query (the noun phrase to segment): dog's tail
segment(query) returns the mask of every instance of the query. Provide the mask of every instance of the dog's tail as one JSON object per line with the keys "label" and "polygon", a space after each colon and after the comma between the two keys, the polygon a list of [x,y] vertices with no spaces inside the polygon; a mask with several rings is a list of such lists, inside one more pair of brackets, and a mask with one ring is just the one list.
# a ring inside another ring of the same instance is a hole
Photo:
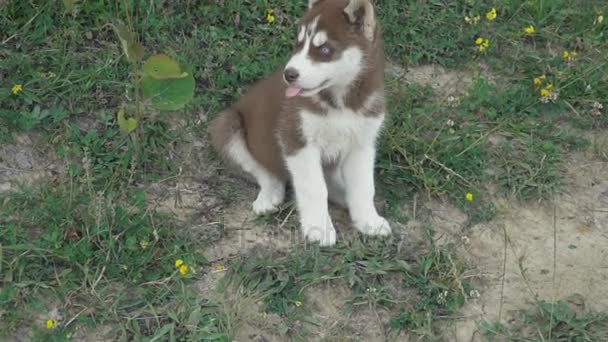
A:
{"label": "dog's tail", "polygon": [[230,108],[218,114],[217,117],[210,122],[207,129],[212,145],[222,156],[226,157],[229,152],[231,142],[236,138],[242,141],[244,140],[243,123],[242,117],[236,109]]}

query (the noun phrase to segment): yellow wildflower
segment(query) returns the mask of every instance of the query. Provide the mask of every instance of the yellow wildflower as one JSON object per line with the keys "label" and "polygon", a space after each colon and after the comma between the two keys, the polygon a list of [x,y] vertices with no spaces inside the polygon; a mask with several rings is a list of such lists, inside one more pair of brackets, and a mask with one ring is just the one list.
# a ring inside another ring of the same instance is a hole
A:
{"label": "yellow wildflower", "polygon": [[474,200],[474,196],[473,194],[469,192],[469,194],[468,192],[465,196],[465,199],[470,202],[472,202]]}
{"label": "yellow wildflower", "polygon": [[266,12],[266,22],[269,24],[273,24],[276,20],[275,16],[274,15],[274,10],[272,9],[268,9]]}
{"label": "yellow wildflower", "polygon": [[219,264],[216,266],[216,270],[219,272],[223,271],[225,269],[223,265]]}
{"label": "yellow wildflower", "polygon": [[540,90],[540,93],[543,98],[548,98],[552,96],[552,92],[550,88],[544,88]]}
{"label": "yellow wildflower", "polygon": [[46,328],[49,330],[53,329],[55,326],[57,322],[55,320],[51,319],[50,319],[46,321]]}
{"label": "yellow wildflower", "polygon": [[553,102],[557,100],[559,92],[554,91],[553,89],[553,85],[552,83],[548,83],[544,88],[540,89],[541,101],[542,103],[546,103]]}
{"label": "yellow wildflower", "polygon": [[534,78],[533,82],[535,86],[539,86],[543,83],[546,78],[546,76],[544,75],[540,75],[542,76],[536,77]]}
{"label": "yellow wildflower", "polygon": [[175,262],[175,267],[178,268],[182,266],[183,264],[184,266],[184,261],[181,259],[177,259]]}
{"label": "yellow wildflower", "polygon": [[562,55],[562,56],[565,61],[570,61],[579,55],[578,54],[576,51],[569,51],[565,50]]}
{"label": "yellow wildflower", "polygon": [[493,21],[497,16],[497,12],[495,8],[492,8],[492,10],[486,13],[486,17],[488,21]]}
{"label": "yellow wildflower", "polygon": [[532,25],[530,25],[524,28],[524,32],[528,35],[531,35],[535,33],[536,32],[534,26]]}
{"label": "yellow wildflower", "polygon": [[477,38],[475,42],[480,52],[484,52],[488,49],[490,45],[490,41],[488,39],[480,38]]}
{"label": "yellow wildflower", "polygon": [[478,15],[473,17],[465,16],[464,20],[466,24],[477,24],[480,20],[480,16]]}
{"label": "yellow wildflower", "polygon": [[149,242],[146,240],[141,240],[140,243],[140,247],[143,249],[147,249],[149,246]]}
{"label": "yellow wildflower", "polygon": [[605,18],[604,17],[601,13],[600,16],[599,14],[596,20],[597,25],[601,25],[604,21]]}
{"label": "yellow wildflower", "polygon": [[11,90],[13,95],[17,95],[18,93],[23,91],[23,86],[21,84],[17,84],[13,86]]}
{"label": "yellow wildflower", "polygon": [[180,266],[179,269],[180,274],[185,276],[186,275],[188,274],[189,270],[189,266],[184,264]]}

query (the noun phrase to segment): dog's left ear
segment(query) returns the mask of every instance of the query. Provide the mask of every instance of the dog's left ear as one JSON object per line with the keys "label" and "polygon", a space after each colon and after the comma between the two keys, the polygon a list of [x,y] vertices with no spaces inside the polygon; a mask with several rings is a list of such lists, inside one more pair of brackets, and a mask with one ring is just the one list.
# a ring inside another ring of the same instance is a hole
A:
{"label": "dog's left ear", "polygon": [[376,21],[373,5],[370,0],[350,0],[344,11],[351,23],[361,30],[362,30],[364,35],[368,40],[373,41],[375,37]]}

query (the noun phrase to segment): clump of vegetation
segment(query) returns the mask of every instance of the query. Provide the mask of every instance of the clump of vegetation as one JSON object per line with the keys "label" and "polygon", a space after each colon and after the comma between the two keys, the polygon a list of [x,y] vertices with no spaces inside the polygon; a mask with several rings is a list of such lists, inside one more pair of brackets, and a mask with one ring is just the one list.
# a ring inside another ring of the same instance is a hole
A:
{"label": "clump of vegetation", "polygon": [[553,303],[541,301],[536,307],[518,314],[509,326],[499,323],[481,322],[480,326],[485,332],[486,337],[490,340],[500,339],[502,341],[601,341],[608,337],[608,315],[604,313],[582,312],[565,301],[557,301]]}

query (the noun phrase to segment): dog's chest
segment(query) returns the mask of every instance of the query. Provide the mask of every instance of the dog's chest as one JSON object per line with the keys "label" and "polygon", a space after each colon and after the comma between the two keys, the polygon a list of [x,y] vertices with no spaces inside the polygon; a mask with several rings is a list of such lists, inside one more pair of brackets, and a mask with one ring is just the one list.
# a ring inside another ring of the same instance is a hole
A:
{"label": "dog's chest", "polygon": [[331,110],[326,115],[321,115],[305,110],[300,113],[302,125],[302,134],[307,144],[311,144],[316,146],[321,149],[322,156],[325,161],[332,161],[337,159],[349,152],[352,148],[370,144],[374,144],[383,120],[383,116],[371,117],[367,117],[360,113],[347,109]]}

